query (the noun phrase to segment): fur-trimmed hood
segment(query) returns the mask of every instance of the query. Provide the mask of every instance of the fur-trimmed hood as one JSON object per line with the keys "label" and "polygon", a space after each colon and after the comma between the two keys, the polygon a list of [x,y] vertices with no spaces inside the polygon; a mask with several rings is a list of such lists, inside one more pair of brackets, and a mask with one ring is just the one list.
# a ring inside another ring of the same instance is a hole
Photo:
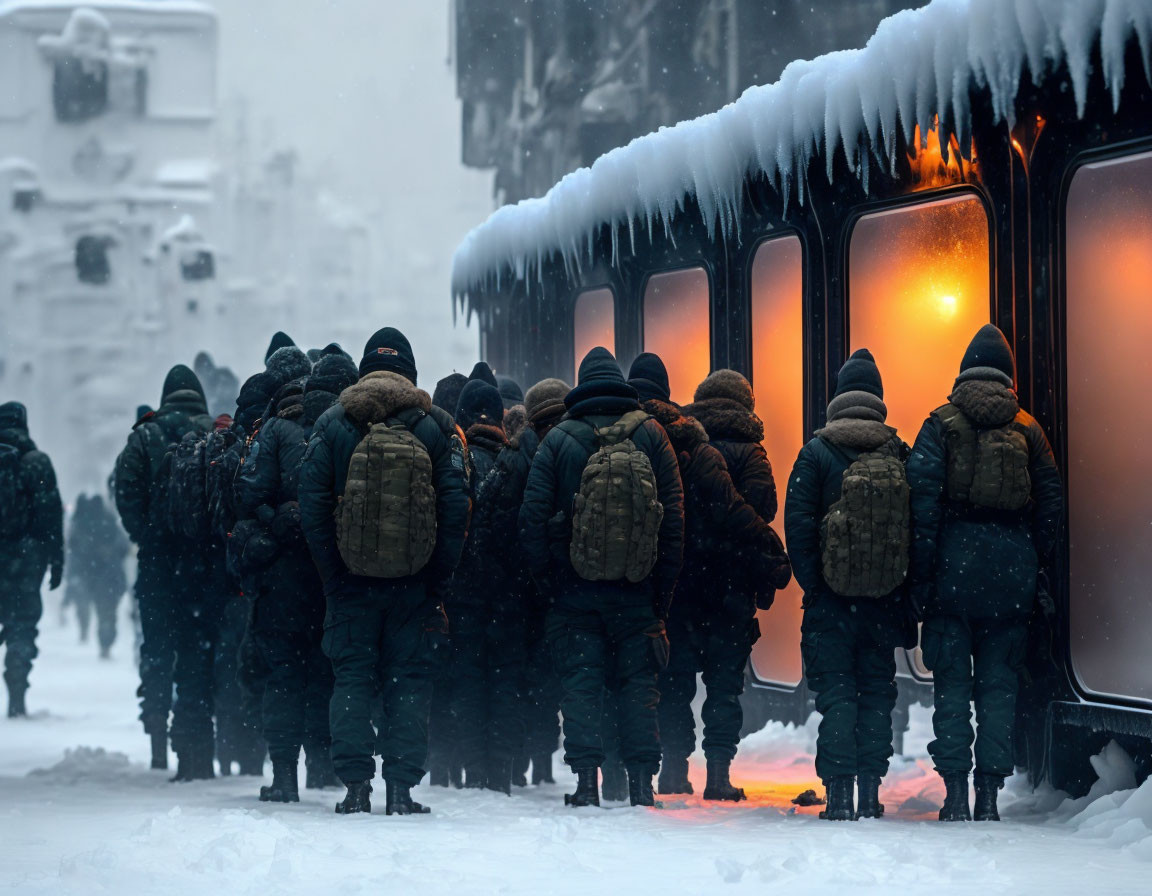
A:
{"label": "fur-trimmed hood", "polygon": [[651,399],[641,403],[641,408],[663,426],[676,453],[686,452],[691,453],[698,445],[709,442],[709,436],[699,421],[685,414],[676,405],[657,399]]}
{"label": "fur-trimmed hood", "polygon": [[984,379],[974,379],[957,383],[948,400],[978,426],[1002,426],[1012,421],[1019,411],[1019,403],[1015,392],[1001,382]]}
{"label": "fur-trimmed hood", "polygon": [[861,451],[873,451],[897,438],[897,431],[883,422],[857,418],[845,417],[831,421],[823,428],[815,432],[816,436],[822,438],[835,445]]}
{"label": "fur-trimmed hood", "polygon": [[501,427],[485,423],[475,423],[466,430],[466,438],[468,445],[486,449],[496,453],[509,444],[506,433]]}
{"label": "fur-trimmed hood", "polygon": [[513,448],[518,447],[522,436],[529,424],[527,413],[524,404],[518,404],[507,410],[504,419],[504,428],[507,434],[509,443]]}
{"label": "fur-trimmed hood", "polygon": [[410,380],[399,374],[389,371],[376,371],[365,375],[358,383],[341,392],[339,401],[348,416],[364,426],[380,423],[400,412],[414,407],[428,414],[432,406],[430,394],[416,387]]}
{"label": "fur-trimmed hood", "polygon": [[695,402],[682,410],[685,415],[697,419],[711,439],[758,443],[762,442],[764,437],[764,425],[758,416],[739,401],[727,398],[710,398]]}

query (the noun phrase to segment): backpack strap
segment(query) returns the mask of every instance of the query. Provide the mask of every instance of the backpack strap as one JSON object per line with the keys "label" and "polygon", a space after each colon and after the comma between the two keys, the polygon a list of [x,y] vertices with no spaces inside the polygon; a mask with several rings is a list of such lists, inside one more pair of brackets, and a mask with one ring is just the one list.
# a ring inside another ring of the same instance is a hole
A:
{"label": "backpack strap", "polygon": [[398,422],[411,432],[415,427],[427,414],[423,410],[413,407],[402,411],[384,421],[388,425],[393,425],[394,422]]}
{"label": "backpack strap", "polygon": [[590,423],[588,424],[595,434],[600,445],[605,447],[615,445],[631,438],[634,434],[652,416],[641,410],[627,412],[614,423],[602,429],[598,429]]}

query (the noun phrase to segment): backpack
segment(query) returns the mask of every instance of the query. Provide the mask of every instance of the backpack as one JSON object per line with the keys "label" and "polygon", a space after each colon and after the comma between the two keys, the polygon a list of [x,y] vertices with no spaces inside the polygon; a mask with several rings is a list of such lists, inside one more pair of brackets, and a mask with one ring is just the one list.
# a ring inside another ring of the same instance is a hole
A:
{"label": "backpack", "polygon": [[244,445],[234,431],[220,430],[208,434],[204,449],[204,458],[206,466],[205,490],[207,498],[210,529],[215,538],[225,539],[236,523],[236,518],[234,482],[244,456]]}
{"label": "backpack", "polygon": [[206,435],[197,430],[185,434],[169,453],[170,457],[168,474],[167,527],[172,533],[198,543],[206,542],[211,536],[211,519],[206,489],[207,469],[205,453]]}
{"label": "backpack", "polygon": [[338,550],[349,571],[355,575],[387,579],[394,579],[414,575],[426,566],[435,548],[437,531],[436,492],[433,484],[431,459],[425,446],[412,432],[412,428],[424,415],[422,411],[402,413],[388,422],[372,424],[354,450],[350,461],[345,489],[336,512]]}
{"label": "backpack", "polygon": [[479,558],[508,557],[518,551],[518,538],[508,536],[518,531],[518,516],[525,483],[525,465],[518,448],[506,447],[500,451],[493,466],[476,487],[467,549]]}
{"label": "backpack", "polygon": [[826,582],[835,593],[846,597],[879,598],[888,595],[901,585],[906,577],[909,563],[910,521],[910,490],[904,466],[894,442],[873,451],[860,454],[843,473],[840,499],[832,504],[821,524],[822,571]]}
{"label": "backpack", "polygon": [[932,413],[944,424],[947,453],[947,491],[951,501],[999,511],[1020,511],[1031,497],[1030,455],[1021,412],[1009,423],[1001,427],[978,429],[964,413],[954,405],[948,404]]}
{"label": "backpack", "polygon": [[568,556],[578,576],[589,581],[627,581],[637,583],[647,578],[657,561],[660,527],[664,516],[651,459],[632,442],[632,435],[650,416],[641,411],[632,411],[604,429],[593,428],[599,447],[590,457],[583,471],[572,514],[572,539]]}
{"label": "backpack", "polygon": [[20,537],[27,533],[32,521],[32,503],[25,475],[22,453],[17,448],[7,444],[0,443],[0,507],[5,508],[0,515],[0,537],[6,540]]}

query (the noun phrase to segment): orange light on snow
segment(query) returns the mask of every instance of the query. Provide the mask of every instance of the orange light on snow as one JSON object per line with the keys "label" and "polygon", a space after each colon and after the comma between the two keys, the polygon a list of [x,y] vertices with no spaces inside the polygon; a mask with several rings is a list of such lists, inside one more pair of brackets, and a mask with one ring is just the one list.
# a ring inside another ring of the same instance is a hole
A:
{"label": "orange light on snow", "polygon": [[889,422],[911,444],[930,411],[944,403],[958,374],[960,361],[972,336],[990,317],[990,256],[987,214],[979,200],[969,195],[867,215],[856,224],[851,237],[849,268],[849,327],[851,348],[868,347],[876,358],[884,383]]}
{"label": "orange light on snow", "polygon": [[667,367],[672,401],[678,404],[691,403],[696,387],[711,373],[710,334],[710,289],[707,275],[703,268],[691,268],[654,275],[648,280],[643,297],[644,350],[659,355]]}

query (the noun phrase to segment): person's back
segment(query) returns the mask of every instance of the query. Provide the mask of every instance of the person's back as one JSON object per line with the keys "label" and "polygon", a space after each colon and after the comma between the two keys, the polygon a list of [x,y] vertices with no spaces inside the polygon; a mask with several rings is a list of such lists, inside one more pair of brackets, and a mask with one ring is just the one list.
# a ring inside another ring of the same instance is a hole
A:
{"label": "person's back", "polygon": [[[337,775],[348,787],[348,795],[338,808],[341,813],[368,811],[377,746],[382,754],[389,814],[423,812],[409,792],[425,773],[429,703],[435,670],[443,660],[447,629],[442,603],[463,548],[470,506],[464,478],[464,448],[451,417],[431,404],[431,396],[416,387],[416,368],[409,342],[400,332],[386,327],[368,341],[359,369],[360,381],[342,393],[339,402],[317,420],[302,465],[298,490],[302,527],[328,599],[323,646],[337,677],[332,702],[333,759]],[[357,565],[385,559],[363,549],[368,531],[381,534],[409,559],[408,573],[389,578],[353,574],[345,557]],[[421,491],[395,496],[395,502],[349,507],[344,499],[350,482],[367,499],[371,478],[391,472]],[[383,682],[386,724],[378,739],[371,725],[374,697]],[[422,556],[428,536],[426,487],[431,489],[435,525],[434,540],[426,560]],[[425,560],[416,572],[410,572],[417,560]],[[375,457],[385,465],[377,470]]]}
{"label": "person's back", "polygon": [[[604,692],[610,672],[617,681],[620,698],[621,755],[628,769],[630,796],[634,804],[653,805],[652,778],[659,764],[660,750],[656,730],[656,674],[668,661],[664,623],[682,563],[684,526],[682,485],[675,455],[661,426],[640,411],[636,391],[626,383],[612,353],[598,346],[581,361],[578,386],[564,399],[569,415],[546,435],[532,462],[519,521],[523,554],[544,599],[554,599],[546,624],[564,684],[565,761],[577,772],[579,781],[572,805],[599,804],[597,772],[604,759],[601,719]],[[611,484],[593,484],[598,471],[586,471],[595,455],[606,470],[629,471],[623,478],[635,501],[630,509],[615,506]],[[651,511],[660,515],[651,557],[632,553],[652,522]],[[654,485],[656,506],[644,508],[638,498]],[[596,496],[605,502],[597,517]],[[624,456],[625,468],[609,452]],[[623,531],[616,531],[622,520],[630,521]],[[609,657],[615,657],[615,669],[609,670]]]}
{"label": "person's back", "polygon": [[38,450],[29,434],[26,407],[16,402],[0,404],[0,499],[3,503],[0,525],[0,578],[5,584],[0,596],[0,642],[6,644],[4,675],[9,697],[8,717],[19,717],[27,714],[25,697],[33,661],[37,654],[36,642],[38,622],[42,614],[40,588],[46,570],[51,570],[51,589],[59,587],[63,574],[63,511],[53,467],[47,455]]}
{"label": "person's back", "polygon": [[[934,740],[928,748],[948,790],[940,820],[966,820],[971,817],[968,801],[968,776],[973,767],[973,738],[975,742],[976,820],[998,820],[997,792],[1013,769],[1012,739],[1019,677],[1040,573],[1055,547],[1063,510],[1063,488],[1048,440],[1038,422],[1020,408],[1015,391],[1015,361],[1004,335],[990,323],[978,332],[965,353],[949,402],[931,413],[921,429],[908,463],[913,530],[911,578],[912,594],[923,619],[922,646],[925,665],[934,672]],[[972,732],[969,707],[975,699],[979,733]]]}

